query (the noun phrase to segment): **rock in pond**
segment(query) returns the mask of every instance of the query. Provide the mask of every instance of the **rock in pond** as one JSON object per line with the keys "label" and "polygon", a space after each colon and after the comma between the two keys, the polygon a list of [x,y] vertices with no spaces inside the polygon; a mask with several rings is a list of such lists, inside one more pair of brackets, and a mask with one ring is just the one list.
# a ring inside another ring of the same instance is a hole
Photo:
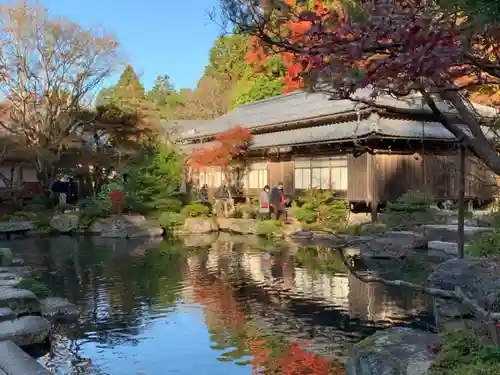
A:
{"label": "rock in pond", "polygon": [[79,315],[79,311],[75,305],[64,298],[56,297],[49,297],[41,301],[41,309],[43,316],[51,320],[74,320],[78,319]]}
{"label": "rock in pond", "polygon": [[52,217],[50,224],[51,227],[54,231],[62,233],[69,233],[74,231],[78,229],[79,221],[77,214],[59,214]]}
{"label": "rock in pond", "polygon": [[186,233],[206,233],[217,232],[219,229],[218,225],[214,219],[210,218],[187,218],[184,223],[183,228],[182,226],[181,232]]}
{"label": "rock in pond", "polygon": [[11,309],[16,316],[25,314],[40,313],[40,303],[39,301],[33,292],[26,290],[6,287],[0,290],[0,307],[6,307]]}
{"label": "rock in pond", "polygon": [[346,375],[426,375],[437,357],[437,350],[442,344],[442,340],[439,335],[433,333],[402,327],[396,327],[378,332],[355,345],[349,353],[346,369]]}
{"label": "rock in pond", "polygon": [[[427,281],[429,287],[443,289],[449,291],[454,291],[457,286],[467,295],[475,296],[479,305],[488,311],[493,312],[500,312],[500,258],[468,258],[462,259],[454,258],[441,263],[429,277]],[[439,298],[434,298],[435,310],[435,314],[439,324],[444,324],[448,319],[461,318],[471,314],[471,311],[465,306],[454,300],[447,300]]]}
{"label": "rock in pond", "polygon": [[258,222],[256,219],[231,218],[218,218],[217,220],[218,228],[222,231],[224,231],[239,234],[255,234],[255,228]]}
{"label": "rock in pond", "polygon": [[43,343],[49,335],[51,328],[51,323],[46,319],[40,316],[25,316],[12,320],[0,322],[0,341],[9,340],[20,346],[26,346]]}
{"label": "rock in pond", "polygon": [[98,234],[102,237],[109,238],[139,238],[143,237],[148,238],[161,237],[163,234],[163,229],[155,222],[147,219],[141,215],[115,215],[113,217],[94,222],[90,227],[89,232],[94,234]]}

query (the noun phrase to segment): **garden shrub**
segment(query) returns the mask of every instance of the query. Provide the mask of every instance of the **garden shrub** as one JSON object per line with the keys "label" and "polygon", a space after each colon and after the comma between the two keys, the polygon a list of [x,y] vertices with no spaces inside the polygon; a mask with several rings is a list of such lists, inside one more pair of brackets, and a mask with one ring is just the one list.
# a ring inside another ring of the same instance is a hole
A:
{"label": "garden shrub", "polygon": [[100,218],[104,218],[108,217],[111,213],[111,201],[108,199],[110,198],[104,199],[102,195],[100,198],[86,198],[78,201],[77,206],[80,212],[79,219],[79,223],[80,227],[84,228],[88,228],[96,219]]}
{"label": "garden shrub", "polygon": [[206,206],[200,203],[194,203],[186,206],[182,208],[181,213],[183,215],[187,217],[207,217],[209,214],[209,207]]}
{"label": "garden shrub", "polygon": [[263,220],[258,223],[255,229],[257,235],[265,237],[275,237],[281,235],[283,227],[283,223],[281,221],[275,220]]}
{"label": "garden shrub", "polygon": [[160,225],[165,231],[170,232],[174,230],[183,224],[184,220],[184,216],[181,214],[173,212],[164,212],[159,215],[158,221]]}
{"label": "garden shrub", "polygon": [[320,227],[336,230],[344,228],[347,224],[349,213],[349,208],[348,203],[344,200],[335,199],[331,191],[323,191],[316,189],[308,189],[305,196],[299,198],[292,209],[292,213],[295,218],[301,222],[307,224],[316,224]]}
{"label": "garden shrub", "polygon": [[467,254],[472,256],[479,257],[485,257],[492,256],[496,255],[500,253],[500,229],[494,229],[493,231],[484,233],[472,241],[470,245],[466,247]]}
{"label": "garden shrub", "polygon": [[471,328],[461,328],[463,329],[446,332],[443,337],[444,341],[438,360],[431,368],[430,375],[493,375],[500,374],[500,347],[494,346],[487,336],[480,334],[475,330]]}
{"label": "garden shrub", "polygon": [[402,230],[410,228],[415,226],[429,223],[435,221],[435,216],[431,204],[435,201],[430,195],[417,191],[408,191],[395,201],[388,203],[383,215],[381,215],[382,221],[390,228]]}

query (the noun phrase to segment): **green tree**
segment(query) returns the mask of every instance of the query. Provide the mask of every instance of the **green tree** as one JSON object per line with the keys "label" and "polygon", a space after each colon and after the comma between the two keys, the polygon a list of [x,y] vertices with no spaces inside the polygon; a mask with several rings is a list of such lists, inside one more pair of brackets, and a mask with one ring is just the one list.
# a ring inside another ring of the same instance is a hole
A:
{"label": "green tree", "polygon": [[157,77],[153,86],[147,94],[147,98],[152,102],[158,107],[161,108],[166,106],[168,101],[169,96],[175,93],[173,86],[170,82],[170,79],[168,75],[164,75]]}
{"label": "green tree", "polygon": [[214,45],[209,52],[209,63],[205,70],[204,76],[209,76],[223,80],[236,81],[242,78],[249,70],[249,66],[246,60],[248,49],[249,38],[247,35],[237,34],[223,36],[216,40]]}
{"label": "green tree", "polygon": [[180,209],[180,203],[178,197],[183,167],[183,160],[179,153],[171,145],[158,145],[153,151],[144,155],[143,158],[129,168],[127,172],[128,176],[125,188],[128,197],[129,203],[136,212],[168,211]]}
{"label": "green tree", "polygon": [[116,85],[101,90],[97,96],[95,106],[111,106],[114,110],[118,110],[136,119],[137,127],[143,129],[149,129],[155,133],[159,125],[160,117],[160,113],[154,104],[147,99],[145,89],[131,65],[128,64],[120,76]]}

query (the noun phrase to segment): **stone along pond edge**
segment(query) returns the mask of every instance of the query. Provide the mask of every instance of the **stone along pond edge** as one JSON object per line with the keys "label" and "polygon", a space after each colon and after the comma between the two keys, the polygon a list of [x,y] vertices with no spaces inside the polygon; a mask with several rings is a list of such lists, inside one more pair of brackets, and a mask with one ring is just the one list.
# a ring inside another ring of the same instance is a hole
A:
{"label": "stone along pond edge", "polygon": [[38,298],[36,294],[28,288],[22,287],[32,285],[30,281],[33,270],[20,259],[13,259],[11,250],[3,247],[0,252],[0,375],[23,375],[27,374],[46,375],[51,374],[33,358],[24,352],[21,348],[26,348],[36,345],[42,345],[50,341],[51,337],[52,325],[59,321],[73,321],[79,318],[79,312],[76,306],[63,298],[56,297]]}

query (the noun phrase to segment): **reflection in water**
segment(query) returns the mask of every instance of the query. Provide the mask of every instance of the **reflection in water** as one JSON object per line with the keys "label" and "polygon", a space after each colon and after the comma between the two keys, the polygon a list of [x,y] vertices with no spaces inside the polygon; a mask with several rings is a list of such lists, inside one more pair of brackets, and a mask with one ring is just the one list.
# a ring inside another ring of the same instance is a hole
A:
{"label": "reflection in water", "polygon": [[427,309],[427,302],[419,295],[374,284],[366,285],[346,273],[342,263],[335,254],[318,247],[296,249],[261,243],[254,237],[220,236],[207,238],[201,237],[197,243],[190,237],[187,243],[151,243],[93,238],[62,237],[50,239],[27,239],[9,243],[14,251],[42,270],[40,276],[57,295],[64,295],[77,304],[82,313],[78,324],[55,326],[51,350],[39,360],[55,374],[99,374],[120,375],[191,374],[201,371],[205,374],[277,374],[296,375],[308,373],[320,375],[344,374],[343,365],[349,346],[387,324],[415,324]]}

